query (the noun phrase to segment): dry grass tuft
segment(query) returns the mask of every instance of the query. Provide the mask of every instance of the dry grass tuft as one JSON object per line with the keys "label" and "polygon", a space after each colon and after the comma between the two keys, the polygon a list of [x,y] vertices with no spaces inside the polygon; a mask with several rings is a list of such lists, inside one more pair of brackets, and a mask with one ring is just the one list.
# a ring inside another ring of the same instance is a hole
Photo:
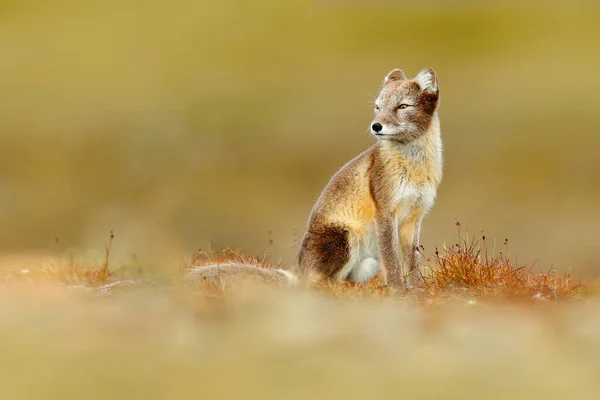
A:
{"label": "dry grass tuft", "polygon": [[40,270],[40,277],[48,281],[57,281],[67,285],[75,285],[98,286],[104,285],[109,282],[113,275],[111,271],[104,265],[96,266],[86,266],[78,264],[72,259],[68,264],[51,264],[45,267]]}
{"label": "dry grass tuft", "polygon": [[59,283],[68,286],[84,286],[95,287],[104,285],[111,281],[114,275],[110,268],[110,258],[113,241],[115,237],[113,232],[110,232],[109,241],[104,250],[104,259],[98,264],[92,264],[90,265],[76,261],[74,256],[70,255],[66,262],[60,261],[48,261],[45,265],[38,269],[21,269],[19,272],[11,271],[9,273],[0,275],[0,282],[4,285],[15,283],[28,283],[32,284],[47,283]]}
{"label": "dry grass tuft", "polygon": [[430,297],[442,297],[451,294],[458,294],[483,298],[498,297],[516,299],[559,300],[573,295],[580,285],[573,285],[569,274],[559,277],[553,269],[547,273],[535,273],[530,267],[520,266],[510,260],[508,238],[503,242],[504,251],[495,253],[495,249],[488,256],[488,245],[485,235],[476,240],[469,240],[467,235],[462,235],[460,222],[457,222],[457,242],[449,246],[443,246],[441,250],[436,248],[435,253],[432,257],[424,256],[429,272],[424,278],[425,282],[425,290]]}
{"label": "dry grass tuft", "polygon": [[83,266],[75,262],[74,258],[71,256],[68,264],[50,265],[42,269],[42,273],[48,278],[52,280],[56,280],[68,285],[75,285],[82,284],[90,286],[99,286],[104,285],[109,282],[113,275],[110,269],[110,256],[113,242],[115,237],[114,232],[110,231],[109,241],[104,250],[104,258],[101,265]]}

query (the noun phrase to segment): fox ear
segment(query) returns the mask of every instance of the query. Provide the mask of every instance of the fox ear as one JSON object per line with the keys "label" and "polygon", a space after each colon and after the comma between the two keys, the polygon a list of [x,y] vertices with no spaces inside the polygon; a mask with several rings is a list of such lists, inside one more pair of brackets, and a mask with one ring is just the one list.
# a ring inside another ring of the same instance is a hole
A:
{"label": "fox ear", "polygon": [[417,76],[416,76],[415,80],[423,90],[432,93],[437,93],[438,89],[438,84],[435,72],[432,68],[426,68],[421,70]]}
{"label": "fox ear", "polygon": [[403,71],[399,69],[393,69],[392,71],[387,74],[384,80],[384,85],[387,84],[392,81],[400,81],[407,80],[407,78]]}

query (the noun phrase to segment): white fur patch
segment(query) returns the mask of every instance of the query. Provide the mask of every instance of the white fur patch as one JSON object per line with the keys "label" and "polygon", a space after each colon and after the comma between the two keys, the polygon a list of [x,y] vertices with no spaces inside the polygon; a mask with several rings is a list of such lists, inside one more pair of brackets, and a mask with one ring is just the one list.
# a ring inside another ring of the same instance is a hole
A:
{"label": "white fur patch", "polygon": [[434,75],[430,70],[424,69],[419,73],[415,79],[422,89],[425,90],[435,92],[437,89],[437,82]]}
{"label": "white fur patch", "polygon": [[435,201],[436,195],[436,190],[432,188],[425,188],[421,193],[420,199],[425,212],[428,212],[433,206]]}
{"label": "white fur patch", "polygon": [[394,201],[397,206],[398,212],[396,216],[398,223],[400,224],[408,217],[415,206],[422,208],[425,213],[431,209],[435,201],[436,195],[436,191],[434,188],[427,186],[420,187],[408,182],[404,182],[398,186],[394,194]]}
{"label": "white fur patch", "polygon": [[[422,190],[418,188],[413,184],[404,179],[403,179],[398,186],[397,186],[393,196],[393,204],[399,205],[401,204],[405,204],[409,205],[415,202],[419,196]],[[407,212],[409,207],[403,207]],[[398,217],[402,220],[404,218]]]}
{"label": "white fur patch", "polygon": [[376,259],[372,258],[365,258],[353,269],[349,275],[349,280],[354,282],[361,283],[366,283],[378,272],[381,267],[380,263]]}

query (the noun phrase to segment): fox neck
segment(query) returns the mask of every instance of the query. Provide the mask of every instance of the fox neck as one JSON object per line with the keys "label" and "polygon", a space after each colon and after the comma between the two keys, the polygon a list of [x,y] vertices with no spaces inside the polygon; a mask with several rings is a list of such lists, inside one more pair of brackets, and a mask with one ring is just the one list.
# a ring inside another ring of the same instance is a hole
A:
{"label": "fox neck", "polygon": [[410,161],[422,163],[429,159],[441,159],[441,132],[439,118],[436,110],[433,116],[428,130],[418,138],[407,143],[402,143],[390,140],[380,141],[381,146],[386,150],[399,153],[398,155]]}

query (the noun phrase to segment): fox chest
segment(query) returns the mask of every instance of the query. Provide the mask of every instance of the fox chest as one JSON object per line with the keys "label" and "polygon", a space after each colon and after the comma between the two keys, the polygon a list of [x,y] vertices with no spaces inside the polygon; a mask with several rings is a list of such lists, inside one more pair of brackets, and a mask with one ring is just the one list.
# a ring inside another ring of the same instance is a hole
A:
{"label": "fox chest", "polygon": [[[393,208],[397,225],[399,228],[404,224],[411,220],[420,220],[429,210],[433,205],[436,193],[435,188],[427,185],[420,185],[409,182],[401,181],[394,188],[392,195]],[[362,237],[360,250],[364,257],[371,257],[379,260],[379,253],[377,243],[376,224],[373,220],[367,227]]]}
{"label": "fox chest", "polygon": [[391,202],[397,219],[399,223],[410,218],[419,218],[423,216],[430,210],[434,203],[436,194],[436,189],[426,182],[416,182],[406,179],[399,179],[396,183],[391,193]]}

